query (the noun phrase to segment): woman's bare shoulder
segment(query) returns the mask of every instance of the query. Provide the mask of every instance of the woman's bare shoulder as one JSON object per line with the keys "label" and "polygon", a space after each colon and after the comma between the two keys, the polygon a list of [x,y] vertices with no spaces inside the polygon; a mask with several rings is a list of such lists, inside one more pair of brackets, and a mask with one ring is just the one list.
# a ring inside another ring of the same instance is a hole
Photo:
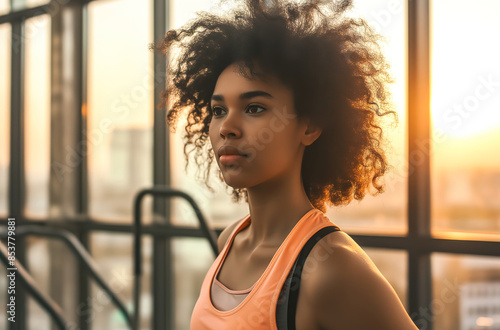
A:
{"label": "woman's bare shoulder", "polygon": [[228,225],[220,234],[217,241],[218,245],[218,252],[220,253],[226,244],[228,240],[229,237],[237,225],[240,223],[241,219],[239,220],[234,222]]}
{"label": "woman's bare shoulder", "polygon": [[369,268],[373,271],[378,272],[378,269],[363,249],[344,231],[336,231],[326,235],[319,241],[315,244],[308,257],[306,262],[314,263],[314,259],[325,261],[328,260],[326,264],[322,262],[323,266],[331,266],[324,270],[334,271],[338,275],[345,274],[346,270],[346,267],[362,267]]}
{"label": "woman's bare shoulder", "polygon": [[304,266],[300,292],[317,321],[316,329],[359,329],[416,330],[416,327],[406,311],[395,291],[362,248],[346,233],[342,231],[337,231],[329,234],[322,238],[313,248],[307,258]]}

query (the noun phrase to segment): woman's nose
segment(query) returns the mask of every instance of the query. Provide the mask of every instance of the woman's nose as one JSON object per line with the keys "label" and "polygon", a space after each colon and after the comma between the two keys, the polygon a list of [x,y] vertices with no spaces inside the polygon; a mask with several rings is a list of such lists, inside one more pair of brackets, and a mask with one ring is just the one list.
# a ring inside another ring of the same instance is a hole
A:
{"label": "woman's nose", "polygon": [[222,120],[222,123],[220,127],[220,135],[223,137],[227,137],[231,135],[232,136],[237,137],[241,135],[241,127],[240,129],[241,120],[235,111],[228,111],[228,112]]}

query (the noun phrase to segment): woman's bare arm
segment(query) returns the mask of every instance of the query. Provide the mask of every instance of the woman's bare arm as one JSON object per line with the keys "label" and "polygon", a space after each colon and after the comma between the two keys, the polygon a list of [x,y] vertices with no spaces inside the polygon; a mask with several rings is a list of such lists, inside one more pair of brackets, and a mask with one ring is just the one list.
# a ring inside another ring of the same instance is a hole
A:
{"label": "woman's bare arm", "polygon": [[321,244],[316,244],[310,253],[304,267],[306,274],[300,294],[307,300],[317,323],[314,328],[323,329],[367,330],[372,329],[397,330],[418,330],[409,316],[393,288],[362,249],[346,234],[342,232],[344,244],[329,244],[327,239]]}

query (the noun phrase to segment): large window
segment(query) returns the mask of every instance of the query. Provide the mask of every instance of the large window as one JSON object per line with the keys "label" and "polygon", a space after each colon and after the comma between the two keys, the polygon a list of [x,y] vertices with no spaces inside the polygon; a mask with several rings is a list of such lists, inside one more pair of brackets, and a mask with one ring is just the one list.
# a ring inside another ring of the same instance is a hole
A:
{"label": "large window", "polygon": [[[87,118],[88,174],[88,184],[89,216],[99,222],[132,224],[134,195],[141,189],[153,185],[153,101],[154,85],[153,55],[146,47],[153,37],[153,1],[125,0],[120,1],[92,1],[87,5],[88,19],[88,44],[86,81],[87,101],[84,105],[83,116]],[[96,232],[90,235],[90,248],[94,257],[105,274],[111,274],[110,281],[115,281],[117,294],[130,309],[133,305],[132,256],[133,241],[131,235]],[[128,329],[123,317],[100,288],[93,284],[90,291],[90,297],[98,298],[97,307],[90,302],[85,305],[88,311],[84,322],[108,329]],[[141,296],[141,328],[151,328],[152,298],[151,239],[147,236],[143,241],[144,271]],[[143,202],[143,223],[151,223],[151,197]]]}
{"label": "large window", "polygon": [[500,3],[483,0],[474,2],[472,7],[468,1],[445,1],[433,1],[432,86],[432,118],[433,122],[432,167],[432,228],[435,235],[453,234],[457,237],[477,237],[481,239],[500,240],[500,148],[500,62],[500,44],[492,40],[500,40],[500,22],[497,17],[500,12]]}
{"label": "large window", "polygon": [[[88,70],[87,89],[88,93],[86,111],[88,118],[87,132],[88,136],[89,196],[90,215],[95,218],[110,221],[130,222],[134,194],[141,188],[153,185],[152,162],[153,88],[153,54],[146,48],[152,37],[152,1],[132,0],[122,1],[96,1],[88,4]],[[143,209],[150,211],[146,204]]]}
{"label": "large window", "polygon": [[[199,11],[220,11],[215,0],[103,0],[59,1],[37,0],[0,0],[0,214],[5,218],[7,214],[45,228],[59,228],[72,232],[90,252],[104,277],[129,310],[133,311],[133,200],[140,189],[163,183],[187,193],[196,201],[211,226],[219,230],[248,214],[248,205],[232,203],[229,189],[214,176],[210,183],[218,192],[212,193],[195,179],[194,160],[186,171],[181,128],[173,135],[165,124],[165,110],[155,109],[165,82],[165,58],[148,50],[148,44],[160,40],[168,28],[179,28]],[[392,169],[385,177],[385,193],[343,207],[327,209],[327,217],[358,241],[393,287],[419,329],[499,329],[500,242],[500,132],[500,41],[499,1],[480,0],[474,2],[444,0],[432,1],[355,0],[351,15],[364,17],[385,39],[384,49],[397,82],[391,87],[401,125],[383,127],[390,144],[388,154]],[[208,242],[200,236],[195,214],[187,202],[175,197],[168,203],[147,196],[142,206],[144,223],[141,327],[164,329],[186,329],[205,274],[214,259]],[[28,267],[40,289],[62,306],[69,327],[85,329],[128,329],[126,321],[113,304],[88,276],[65,245],[53,238],[28,236],[19,246],[19,259]],[[49,329],[51,317],[28,295],[18,299],[26,328]],[[6,274],[3,266],[0,272],[0,329],[6,324]],[[166,231],[166,225],[182,227]]]}
{"label": "large window", "polygon": [[[432,235],[443,238],[499,241],[500,237],[500,154],[500,92],[500,44],[491,40],[500,40],[500,22],[497,17],[500,12],[500,3],[482,0],[473,2],[446,1],[432,1],[432,67],[431,110],[432,116],[431,175]],[[500,258],[474,256],[459,254],[433,253],[432,258],[432,275],[435,329],[494,329],[500,327]]]}

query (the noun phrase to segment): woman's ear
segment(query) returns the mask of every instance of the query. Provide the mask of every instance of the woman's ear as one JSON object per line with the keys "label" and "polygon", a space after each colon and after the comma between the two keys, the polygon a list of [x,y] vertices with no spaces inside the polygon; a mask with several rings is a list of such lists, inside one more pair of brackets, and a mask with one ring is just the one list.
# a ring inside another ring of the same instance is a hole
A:
{"label": "woman's ear", "polygon": [[322,132],[322,128],[312,123],[310,119],[306,119],[305,122],[306,129],[303,135],[302,139],[302,143],[307,146],[311,145],[321,134]]}

